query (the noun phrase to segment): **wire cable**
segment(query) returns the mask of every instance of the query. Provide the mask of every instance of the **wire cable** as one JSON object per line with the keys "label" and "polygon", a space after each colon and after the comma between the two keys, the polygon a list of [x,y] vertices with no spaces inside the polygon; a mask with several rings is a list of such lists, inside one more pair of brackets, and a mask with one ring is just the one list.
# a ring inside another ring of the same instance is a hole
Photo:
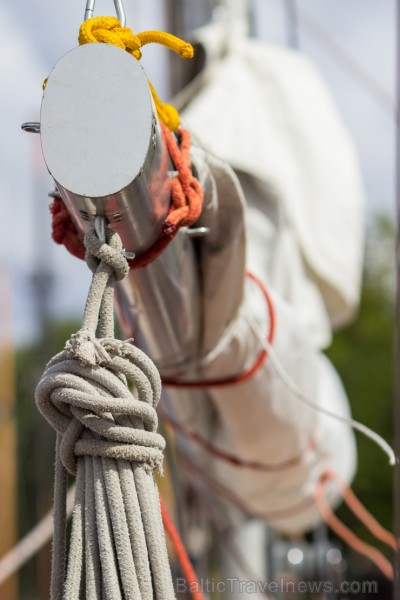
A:
{"label": "wire cable", "polygon": [[372,98],[388,113],[396,120],[396,112],[395,101],[390,93],[340,44],[333,37],[317,20],[302,7],[297,6],[296,12],[297,26],[302,28],[318,45],[322,49],[333,58],[338,65],[363,88],[366,93]]}
{"label": "wire cable", "polygon": [[298,49],[300,44],[299,36],[298,19],[298,9],[297,5],[296,0],[284,0],[284,6],[286,15],[287,31],[287,45],[294,49]]}

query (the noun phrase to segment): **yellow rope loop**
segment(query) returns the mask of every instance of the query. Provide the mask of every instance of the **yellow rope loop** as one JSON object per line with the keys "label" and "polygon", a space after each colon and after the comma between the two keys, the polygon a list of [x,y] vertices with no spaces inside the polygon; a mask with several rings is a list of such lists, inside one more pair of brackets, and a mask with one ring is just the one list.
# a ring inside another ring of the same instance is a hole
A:
{"label": "yellow rope loop", "polygon": [[78,40],[80,45],[99,42],[106,43],[116,46],[131,53],[137,59],[141,58],[140,48],[142,44],[138,36],[134,35],[130,28],[121,27],[119,20],[115,17],[96,17],[83,22],[80,28]]}
{"label": "yellow rope loop", "polygon": [[[80,45],[99,42],[106,43],[117,46],[131,54],[138,60],[141,58],[140,48],[144,45],[151,43],[156,43],[164,46],[170,49],[179,55],[182,59],[189,59],[194,57],[194,49],[190,44],[171,34],[159,31],[147,31],[139,33],[135,35],[130,28],[121,27],[119,20],[115,17],[94,17],[83,22],[80,28],[78,41]],[[180,122],[179,113],[172,105],[162,102],[158,96],[152,84],[149,82],[150,88],[159,118],[160,118],[172,132],[179,126]]]}

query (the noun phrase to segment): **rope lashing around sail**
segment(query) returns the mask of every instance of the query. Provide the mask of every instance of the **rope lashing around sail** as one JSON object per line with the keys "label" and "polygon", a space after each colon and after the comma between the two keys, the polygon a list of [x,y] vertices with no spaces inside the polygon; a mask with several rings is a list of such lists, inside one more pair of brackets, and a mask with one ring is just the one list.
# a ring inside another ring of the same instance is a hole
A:
{"label": "rope lashing around sail", "polygon": [[[224,387],[240,384],[252,378],[265,364],[269,354],[263,346],[255,360],[245,371],[228,377],[202,380],[182,380],[167,378],[163,377],[162,381],[164,386],[179,388],[194,389],[202,389]],[[259,289],[265,302],[268,312],[269,330],[267,336],[267,340],[270,345],[274,343],[276,328],[276,314],[273,302],[270,294],[264,283],[253,273],[247,270],[246,277],[255,283]]]}
{"label": "rope lashing around sail", "polygon": [[[117,46],[131,54],[135,59],[140,60],[141,56],[140,48],[149,43],[156,43],[164,46],[170,49],[184,59],[191,59],[194,55],[194,50],[192,45],[169,33],[158,31],[147,31],[136,34],[134,34],[130,28],[122,27],[119,21],[116,17],[104,16],[89,19],[83,22],[80,28],[79,35],[79,45],[100,42]],[[172,105],[162,102],[158,96],[152,84],[149,82],[150,88],[158,115],[161,121],[172,131],[176,130],[180,123],[179,113]]]}
{"label": "rope lashing around sail", "polygon": [[[171,182],[171,204],[167,215],[158,238],[152,246],[144,252],[128,262],[129,266],[133,269],[144,267],[156,259],[175,236],[181,227],[188,227],[195,223],[201,214],[204,200],[204,194],[200,183],[193,175],[190,156],[191,137],[189,132],[183,128],[179,128],[176,134],[171,133],[164,124],[160,122],[170,157],[178,174]],[[52,219],[52,238],[56,243],[64,245],[70,253],[82,260],[85,256],[85,246],[79,237],[78,232],[61,198],[55,197],[50,208]]]}
{"label": "rope lashing around sail", "polygon": [[[50,361],[36,390],[36,399],[39,410],[57,432],[55,499],[55,530],[54,534],[51,599],[86,600],[171,600],[175,598],[163,531],[158,494],[153,474],[154,468],[161,468],[165,441],[157,432],[157,416],[155,408],[159,400],[161,388],[158,371],[147,356],[129,343],[114,339],[113,283],[127,275],[129,267],[122,253],[122,243],[117,233],[107,230],[107,243],[101,243],[92,229],[85,237],[88,264],[93,273],[81,330],[70,338],[64,350]],[[66,510],[65,505],[68,473],[76,476],[76,490],[69,555],[66,561]]]}

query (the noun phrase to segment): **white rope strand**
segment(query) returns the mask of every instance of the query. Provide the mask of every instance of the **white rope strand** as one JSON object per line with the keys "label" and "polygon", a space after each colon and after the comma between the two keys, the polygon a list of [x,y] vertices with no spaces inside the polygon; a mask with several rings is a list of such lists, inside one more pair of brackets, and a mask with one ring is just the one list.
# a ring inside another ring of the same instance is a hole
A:
{"label": "white rope strand", "polygon": [[353,419],[340,415],[322,407],[315,401],[302,391],[291,378],[284,368],[271,344],[263,336],[260,331],[260,328],[256,326],[249,316],[247,320],[250,328],[268,354],[268,358],[282,382],[286,387],[294,396],[314,410],[338,421],[358,431],[371,440],[380,447],[389,458],[390,465],[395,465],[397,460],[393,449],[380,435],[365,425]]}
{"label": "white rope strand", "polygon": [[[32,530],[19,541],[17,545],[6,554],[0,558],[0,585],[21,568],[48,542],[50,541],[53,535],[53,510],[50,510]],[[75,493],[75,487],[72,487],[67,494],[66,509],[67,516],[71,515],[74,503]]]}

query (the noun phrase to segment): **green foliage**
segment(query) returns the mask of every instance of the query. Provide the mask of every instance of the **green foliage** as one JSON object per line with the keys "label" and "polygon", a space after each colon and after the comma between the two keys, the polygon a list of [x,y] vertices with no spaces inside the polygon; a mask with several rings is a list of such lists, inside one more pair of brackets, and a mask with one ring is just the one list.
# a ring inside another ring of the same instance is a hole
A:
{"label": "green foliage", "polygon": [[[394,318],[393,295],[394,230],[392,222],[385,216],[377,216],[368,234],[368,239],[362,298],[358,317],[351,326],[337,334],[331,347],[327,353],[342,378],[349,397],[354,418],[360,421],[379,433],[393,446],[394,439]],[[386,527],[393,531],[392,491],[394,472],[383,452],[362,435],[357,434],[358,456],[358,469],[353,488],[355,492],[366,506]],[[369,539],[364,528],[346,509],[340,508],[340,515],[353,531],[364,539]]]}

